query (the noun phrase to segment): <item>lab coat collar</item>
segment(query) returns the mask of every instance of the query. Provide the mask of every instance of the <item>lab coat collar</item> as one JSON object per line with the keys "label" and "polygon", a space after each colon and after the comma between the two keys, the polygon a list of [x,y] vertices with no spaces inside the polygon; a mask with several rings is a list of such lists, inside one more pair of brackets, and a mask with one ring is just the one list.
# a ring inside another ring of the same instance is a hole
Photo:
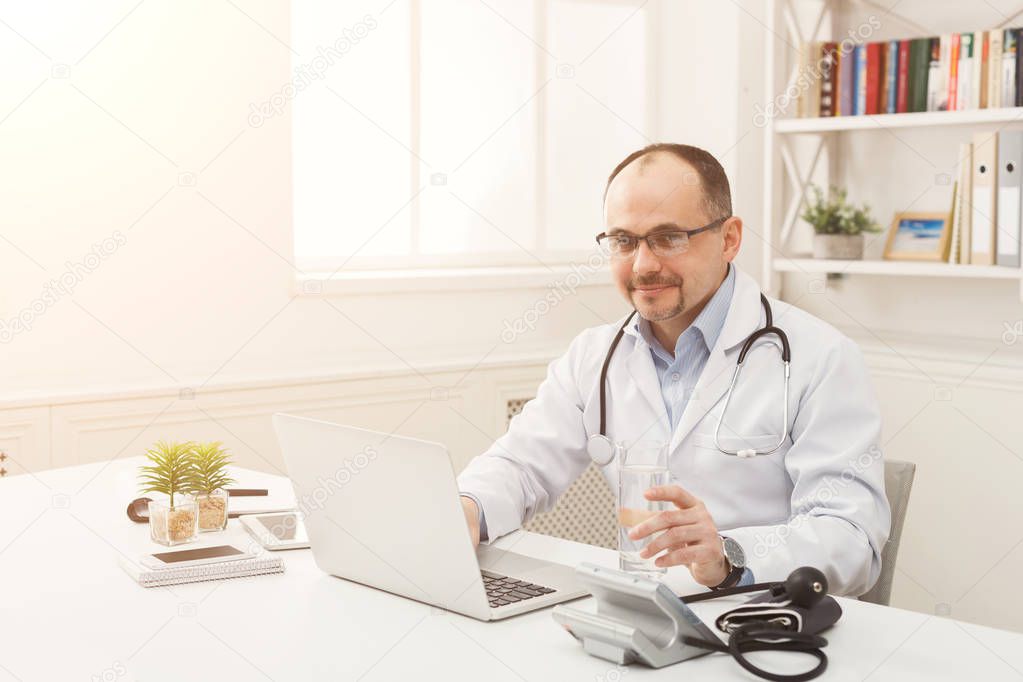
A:
{"label": "lab coat collar", "polygon": [[[670,454],[725,393],[730,382],[738,347],[761,323],[760,289],[752,278],[733,265],[735,280],[730,306],[720,332],[678,426],[671,436]],[[636,335],[626,362],[627,369],[638,390],[652,411],[652,415],[657,421],[644,430],[653,439],[658,423],[665,432],[670,424],[658,378],[649,347]]]}
{"label": "lab coat collar", "polygon": [[704,418],[724,395],[731,381],[739,348],[749,335],[762,325],[763,309],[760,300],[761,291],[756,282],[748,275],[736,267],[736,282],[731,304],[720,335],[708,359],[676,430],[672,436],[669,455],[677,448],[700,420]]}

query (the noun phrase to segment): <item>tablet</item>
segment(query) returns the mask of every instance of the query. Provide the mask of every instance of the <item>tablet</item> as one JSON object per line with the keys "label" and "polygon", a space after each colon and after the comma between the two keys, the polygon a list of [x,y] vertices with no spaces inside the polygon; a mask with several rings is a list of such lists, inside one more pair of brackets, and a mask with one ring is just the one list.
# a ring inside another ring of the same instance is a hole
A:
{"label": "tablet", "polygon": [[242,526],[267,550],[277,550],[309,548],[309,541],[305,529],[297,513],[293,512],[272,513],[247,515],[239,517]]}

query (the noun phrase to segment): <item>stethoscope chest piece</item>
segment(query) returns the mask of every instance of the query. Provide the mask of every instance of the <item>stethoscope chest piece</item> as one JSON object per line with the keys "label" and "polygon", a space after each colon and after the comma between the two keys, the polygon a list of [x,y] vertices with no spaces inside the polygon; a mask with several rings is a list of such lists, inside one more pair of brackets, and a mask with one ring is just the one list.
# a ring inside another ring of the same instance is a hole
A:
{"label": "stethoscope chest piece", "polygon": [[611,463],[615,457],[615,446],[608,437],[600,434],[595,434],[588,437],[586,449],[592,461],[599,466],[605,466]]}

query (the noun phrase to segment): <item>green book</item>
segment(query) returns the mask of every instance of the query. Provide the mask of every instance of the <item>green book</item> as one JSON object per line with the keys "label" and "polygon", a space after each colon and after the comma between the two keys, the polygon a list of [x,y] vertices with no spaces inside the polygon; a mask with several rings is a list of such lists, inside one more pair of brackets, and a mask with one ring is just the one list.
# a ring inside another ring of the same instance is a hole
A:
{"label": "green book", "polygon": [[909,85],[908,90],[908,111],[913,112],[927,111],[928,80],[930,61],[930,38],[920,38],[911,40],[908,74]]}

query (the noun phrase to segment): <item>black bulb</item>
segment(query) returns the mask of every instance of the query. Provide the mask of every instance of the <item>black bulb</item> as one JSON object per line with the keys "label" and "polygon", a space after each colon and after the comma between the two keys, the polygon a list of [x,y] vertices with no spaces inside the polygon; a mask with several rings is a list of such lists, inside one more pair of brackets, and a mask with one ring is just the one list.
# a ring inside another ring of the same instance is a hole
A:
{"label": "black bulb", "polygon": [[784,583],[785,593],[793,604],[809,609],[815,605],[827,594],[828,586],[826,577],[819,569],[808,566],[803,566],[793,571]]}

